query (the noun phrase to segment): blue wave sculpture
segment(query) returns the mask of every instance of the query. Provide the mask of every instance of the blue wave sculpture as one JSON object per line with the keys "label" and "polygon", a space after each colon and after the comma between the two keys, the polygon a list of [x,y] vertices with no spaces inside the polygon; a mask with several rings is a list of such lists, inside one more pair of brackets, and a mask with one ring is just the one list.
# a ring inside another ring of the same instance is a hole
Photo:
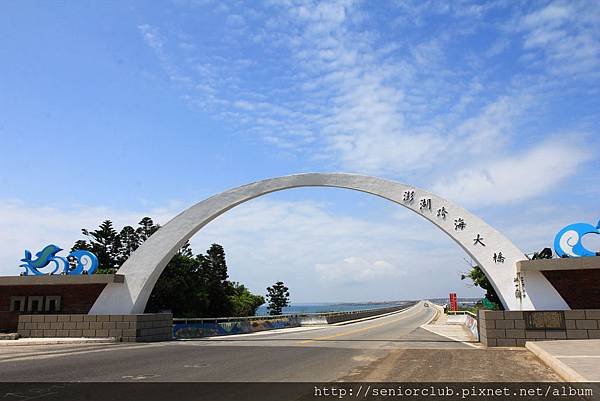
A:
{"label": "blue wave sculpture", "polygon": [[[37,275],[42,275],[55,274],[60,270],[60,274],[93,274],[96,270],[98,266],[98,259],[94,254],[86,250],[75,250],[65,257],[55,255],[63,249],[56,245],[50,244],[45,247],[34,255],[38,258],[33,259],[32,254],[29,250],[25,250],[25,256],[20,262],[25,262],[19,266],[25,268],[24,276],[30,273]],[[69,258],[74,258],[76,262],[75,268],[71,269],[69,261]],[[49,271],[40,271],[50,265],[53,265],[53,270]]]}
{"label": "blue wave sculpture", "polygon": [[71,270],[68,274],[93,274],[96,270],[98,266],[98,260],[96,256],[92,253],[88,251],[84,250],[77,250],[70,253],[67,257],[72,257],[76,259],[77,263],[75,269]]}
{"label": "blue wave sculpture", "polygon": [[590,251],[583,246],[582,241],[583,236],[587,234],[600,234],[600,220],[596,227],[587,223],[578,223],[569,225],[560,230],[556,236],[554,242],[554,249],[559,257],[571,257],[596,256],[596,252]]}

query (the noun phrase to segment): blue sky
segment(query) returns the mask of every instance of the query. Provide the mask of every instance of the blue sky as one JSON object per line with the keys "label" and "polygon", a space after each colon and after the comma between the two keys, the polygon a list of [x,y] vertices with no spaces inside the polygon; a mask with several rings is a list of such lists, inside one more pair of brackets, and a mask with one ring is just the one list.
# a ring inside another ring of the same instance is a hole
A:
{"label": "blue sky", "polygon": [[[13,275],[24,248],[35,250],[50,242],[70,247],[82,227],[92,228],[107,217],[121,227],[149,214],[162,224],[184,208],[220,191],[263,178],[308,171],[341,171],[377,175],[425,188],[462,204],[506,234],[527,253],[549,246],[560,227],[576,221],[595,223],[599,220],[600,10],[596,2],[445,2],[275,1],[245,3],[200,1],[140,2],[19,2],[3,3],[0,26],[0,274]],[[480,294],[459,280],[458,273],[468,268],[461,250],[441,232],[394,204],[362,194],[332,189],[301,189],[270,195],[245,204],[213,222],[192,240],[195,251],[204,251],[212,241],[222,243],[228,253],[231,277],[262,293],[275,279],[287,281],[294,301],[354,301],[443,296],[453,289],[464,295]],[[600,242],[590,239],[589,246],[600,251]]]}

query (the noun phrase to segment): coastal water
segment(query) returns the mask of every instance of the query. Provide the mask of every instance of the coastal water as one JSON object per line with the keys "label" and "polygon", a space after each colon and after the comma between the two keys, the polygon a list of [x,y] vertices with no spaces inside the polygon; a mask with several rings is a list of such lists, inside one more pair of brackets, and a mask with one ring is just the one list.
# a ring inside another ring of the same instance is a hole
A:
{"label": "coastal water", "polygon": [[[316,303],[294,304],[283,309],[283,314],[319,313],[348,311],[359,310],[382,308],[406,304],[411,301],[393,301],[395,302],[373,303]],[[256,316],[264,315],[268,314],[266,303],[257,309]]]}
{"label": "coastal water", "polygon": [[[302,303],[296,304],[292,303],[292,305],[283,309],[283,314],[319,313],[373,309],[389,307],[407,304],[414,301],[393,301],[389,302],[377,302],[355,303]],[[468,305],[473,304],[479,300],[479,298],[459,298],[458,301],[460,305]],[[267,304],[263,304],[257,309],[256,316],[268,315]],[[448,299],[431,299],[431,301],[440,304],[448,303]]]}

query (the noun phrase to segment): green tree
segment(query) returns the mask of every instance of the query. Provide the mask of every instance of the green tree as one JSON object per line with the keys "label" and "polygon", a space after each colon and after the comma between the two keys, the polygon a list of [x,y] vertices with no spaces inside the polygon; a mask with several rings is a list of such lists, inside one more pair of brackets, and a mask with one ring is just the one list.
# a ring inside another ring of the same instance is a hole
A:
{"label": "green tree", "polygon": [[98,273],[114,273],[141,244],[161,227],[155,224],[150,217],[145,217],[138,223],[139,227],[135,229],[130,226],[125,226],[119,233],[114,229],[112,221],[108,220],[103,221],[97,230],[91,231],[87,229],[82,229],[83,235],[87,237],[87,240],[77,240],[71,250],[83,249],[91,251],[98,257],[99,263]]}
{"label": "green tree", "polygon": [[178,254],[176,254],[168,264],[163,271],[152,291],[146,307],[146,312],[153,313],[169,310],[177,317],[196,317],[204,315],[202,299],[201,283],[199,275],[199,263],[198,259]]}
{"label": "green tree", "polygon": [[192,257],[194,256],[193,253],[192,249],[189,243],[189,241],[185,241],[187,242],[178,250],[178,254],[183,256]]}
{"label": "green tree", "polygon": [[82,229],[83,236],[88,237],[88,241],[80,240],[76,242],[71,250],[84,249],[93,252],[97,257],[99,262],[98,273],[114,273],[120,265],[121,259],[120,255],[121,247],[120,239],[119,235],[113,226],[113,223],[109,220],[105,220],[100,225],[98,229],[90,232],[86,229]]}
{"label": "green tree", "polygon": [[499,309],[503,309],[501,301],[491,283],[483,271],[479,266],[473,266],[471,270],[466,274],[461,274],[461,280],[468,278],[472,281],[474,285],[481,288],[485,290],[486,292],[485,298],[490,302],[496,305]]}
{"label": "green tree", "polygon": [[[257,308],[264,303],[264,298],[253,294],[241,284],[229,282],[224,248],[217,244],[212,244],[205,254],[194,255],[189,242],[186,242],[167,265],[160,276],[151,294],[145,312],[172,311],[175,316],[180,317],[250,316],[255,314]],[[93,231],[82,229],[82,233],[88,238],[79,240],[73,246],[72,250],[83,249],[95,253],[99,260],[99,273],[114,273],[140,245],[156,232],[161,227],[145,216],[138,224],[137,229],[127,225],[117,232],[110,220],[103,221],[98,229]]]}
{"label": "green tree", "polygon": [[289,289],[285,286],[283,282],[278,281],[271,287],[267,287],[268,310],[270,315],[282,315],[282,308],[289,306]]}
{"label": "green tree", "polygon": [[119,233],[120,243],[121,246],[119,256],[119,268],[129,257],[141,244],[141,240],[139,235],[133,227],[129,226],[125,226]]}
{"label": "green tree", "polygon": [[150,217],[145,217],[138,223],[139,227],[136,230],[136,232],[139,237],[141,242],[143,242],[148,239],[151,235],[157,231],[160,227],[159,225],[155,225],[153,221]]}
{"label": "green tree", "polygon": [[206,255],[198,254],[197,258],[200,264],[199,273],[202,284],[203,308],[207,316],[212,317],[225,316],[230,315],[232,309],[230,302],[230,287],[227,280],[228,279],[227,266],[223,247],[217,244],[212,244],[210,248],[207,250]]}
{"label": "green tree", "polygon": [[230,283],[232,295],[230,294],[231,316],[254,316],[259,306],[265,303],[265,300],[263,296],[253,294],[243,285],[233,282],[235,283]]}

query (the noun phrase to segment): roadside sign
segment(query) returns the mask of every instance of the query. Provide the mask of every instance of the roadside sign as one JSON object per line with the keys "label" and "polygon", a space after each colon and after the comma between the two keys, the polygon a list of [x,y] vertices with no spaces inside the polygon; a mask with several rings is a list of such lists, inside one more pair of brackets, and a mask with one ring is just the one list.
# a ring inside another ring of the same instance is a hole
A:
{"label": "roadside sign", "polygon": [[451,293],[449,294],[450,306],[450,310],[453,311],[457,311],[458,309],[457,297],[456,293]]}

